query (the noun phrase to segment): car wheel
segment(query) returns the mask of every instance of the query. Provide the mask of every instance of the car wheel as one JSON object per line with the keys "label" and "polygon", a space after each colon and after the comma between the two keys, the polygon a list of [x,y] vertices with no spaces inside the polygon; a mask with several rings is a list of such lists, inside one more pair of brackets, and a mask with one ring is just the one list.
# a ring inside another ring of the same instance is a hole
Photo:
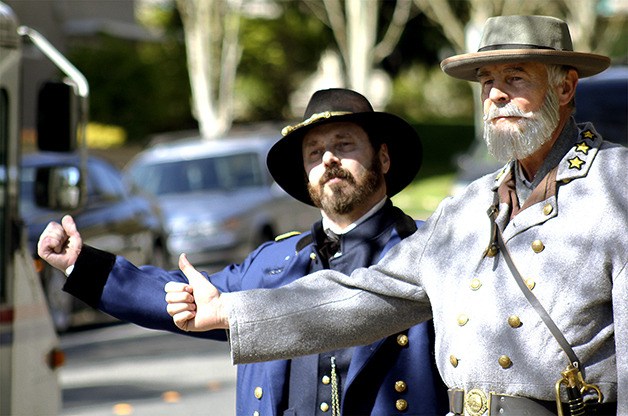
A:
{"label": "car wheel", "polygon": [[49,308],[55,328],[60,333],[67,331],[71,325],[74,301],[72,296],[62,290],[66,277],[59,271],[50,267],[46,267],[46,284],[45,288],[48,301]]}

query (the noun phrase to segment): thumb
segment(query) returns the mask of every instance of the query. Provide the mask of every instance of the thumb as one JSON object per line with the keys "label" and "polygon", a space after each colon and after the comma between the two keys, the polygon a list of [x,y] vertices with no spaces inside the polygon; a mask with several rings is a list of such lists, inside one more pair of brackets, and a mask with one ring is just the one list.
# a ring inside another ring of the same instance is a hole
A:
{"label": "thumb", "polygon": [[68,237],[69,241],[69,248],[79,251],[82,247],[82,241],[81,236],[77,228],[75,221],[71,215],[65,215],[62,219],[61,223],[63,227],[64,231]]}
{"label": "thumb", "polygon": [[215,289],[208,279],[199,272],[188,260],[184,252],[179,256],[179,267],[189,281],[189,283],[193,290],[196,301],[207,302],[210,300],[215,291]]}
{"label": "thumb", "polygon": [[71,215],[65,215],[62,219],[61,223],[67,235],[71,237],[72,236],[73,236],[79,233],[78,232],[75,221]]}

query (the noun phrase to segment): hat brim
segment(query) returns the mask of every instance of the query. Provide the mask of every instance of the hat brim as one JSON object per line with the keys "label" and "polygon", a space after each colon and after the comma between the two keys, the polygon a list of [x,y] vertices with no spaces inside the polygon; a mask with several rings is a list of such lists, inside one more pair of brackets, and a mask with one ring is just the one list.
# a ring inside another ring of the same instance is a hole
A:
{"label": "hat brim", "polygon": [[305,134],[313,128],[326,124],[336,122],[354,122],[359,125],[371,136],[386,144],[391,162],[389,171],[385,176],[387,187],[387,194],[390,198],[402,190],[413,181],[422,164],[422,145],[418,134],[414,128],[401,118],[390,113],[378,112],[366,112],[364,113],[355,113],[327,118],[300,128],[279,139],[271,148],[267,157],[267,165],[271,174],[278,185],[294,198],[309,205],[314,206],[307,189],[307,178],[304,168],[302,154],[302,140]]}
{"label": "hat brim", "polygon": [[600,73],[609,67],[610,59],[605,56],[578,52],[541,49],[501,49],[457,55],[446,59],[441,62],[441,67],[444,72],[452,77],[469,81],[477,81],[477,71],[480,67],[493,64],[533,61],[548,64],[564,65],[574,67],[578,72],[580,79]]}

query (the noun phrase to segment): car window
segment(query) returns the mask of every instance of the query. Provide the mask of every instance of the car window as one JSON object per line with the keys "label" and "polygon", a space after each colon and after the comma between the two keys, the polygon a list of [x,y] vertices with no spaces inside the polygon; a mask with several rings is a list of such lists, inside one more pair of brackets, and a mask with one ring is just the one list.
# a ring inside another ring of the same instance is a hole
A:
{"label": "car window", "polygon": [[262,175],[256,154],[250,153],[246,154],[234,155],[216,159],[216,166],[218,174],[225,188],[238,188],[255,186],[259,186],[263,185],[263,180]]}
{"label": "car window", "polygon": [[116,200],[123,199],[126,194],[126,190],[120,175],[113,167],[103,163],[93,161],[88,164],[88,196],[92,198],[94,197],[112,200]]}
{"label": "car window", "polygon": [[240,154],[200,159],[186,160],[138,166],[129,171],[133,182],[142,190],[157,195],[240,188],[254,186],[263,186],[264,178],[257,154],[253,153]]}

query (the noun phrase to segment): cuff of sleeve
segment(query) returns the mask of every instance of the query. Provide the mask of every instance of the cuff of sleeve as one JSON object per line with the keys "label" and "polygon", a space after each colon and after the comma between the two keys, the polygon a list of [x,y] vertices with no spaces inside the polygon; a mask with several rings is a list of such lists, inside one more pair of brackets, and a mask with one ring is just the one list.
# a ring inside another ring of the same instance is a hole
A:
{"label": "cuff of sleeve", "polygon": [[65,271],[65,275],[66,277],[70,275],[72,272],[74,268],[74,264],[72,265],[70,265]]}
{"label": "cuff of sleeve", "polygon": [[233,306],[231,297],[232,293],[221,293],[222,312],[229,317],[229,328],[226,330],[231,352],[231,356],[232,364],[237,364],[240,358],[239,349],[239,343],[237,326],[237,322],[234,315],[232,306]]}
{"label": "cuff of sleeve", "polygon": [[115,263],[116,259],[116,255],[88,246],[83,247],[73,268],[70,272],[63,288],[63,290],[83,301],[91,307],[98,308],[103,291],[109,275]]}

